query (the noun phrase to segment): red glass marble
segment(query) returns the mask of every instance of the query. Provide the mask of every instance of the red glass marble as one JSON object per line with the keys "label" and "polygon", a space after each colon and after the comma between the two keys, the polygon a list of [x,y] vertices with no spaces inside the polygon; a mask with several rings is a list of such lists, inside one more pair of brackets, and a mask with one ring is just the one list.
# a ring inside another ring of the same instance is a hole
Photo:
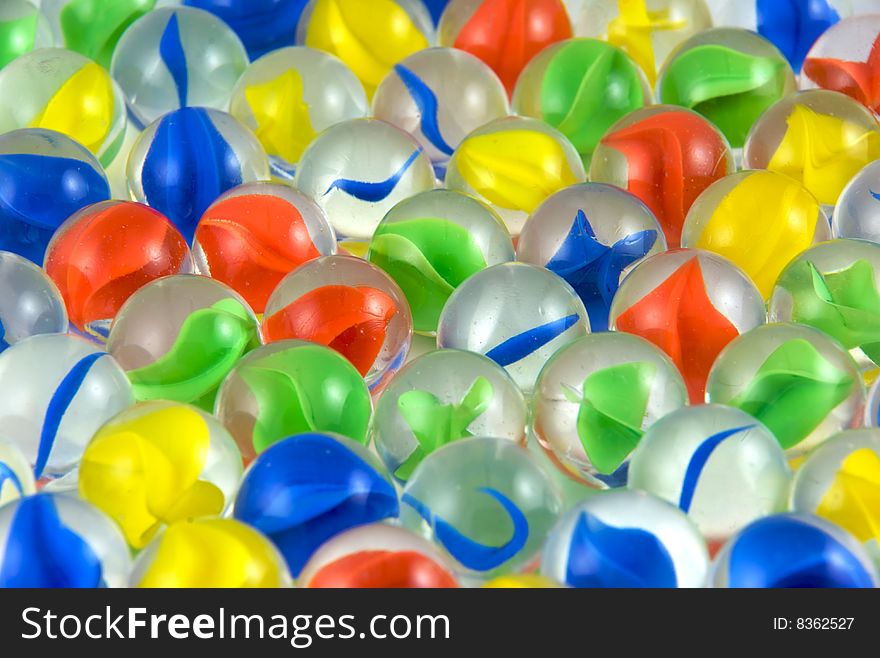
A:
{"label": "red glass marble", "polygon": [[44,266],[48,274],[57,285],[67,306],[70,322],[77,330],[100,340],[105,340],[112,322],[120,308],[129,297],[144,285],[164,276],[191,272],[193,268],[191,253],[183,236],[163,214],[143,204],[127,201],[106,201],[89,206],[70,217],[56,232],[47,249]]}
{"label": "red glass marble", "polygon": [[523,68],[539,52],[549,45],[573,37],[572,26],[563,0],[486,0],[476,3],[471,0],[453,1],[444,14],[439,27],[441,45],[451,46],[469,52],[482,60],[496,72],[510,95]]}
{"label": "red glass marble", "polygon": [[641,199],[655,214],[663,230],[670,249],[680,246],[682,226],[688,211],[698,196],[710,185],[735,170],[732,156],[726,140],[719,130],[703,117],[689,110],[667,106],[654,106],[636,111],[620,120],[601,140],[591,163],[590,180],[614,184],[629,191]]}

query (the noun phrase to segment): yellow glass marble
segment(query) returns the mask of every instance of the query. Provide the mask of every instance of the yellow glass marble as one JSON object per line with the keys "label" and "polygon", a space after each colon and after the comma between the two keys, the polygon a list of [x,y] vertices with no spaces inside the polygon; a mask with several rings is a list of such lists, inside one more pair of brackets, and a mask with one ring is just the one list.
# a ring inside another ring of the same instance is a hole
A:
{"label": "yellow glass marble", "polygon": [[417,23],[414,16],[399,2],[391,0],[313,0],[305,10],[298,29],[298,43],[332,53],[338,57],[351,68],[364,85],[367,94],[370,99],[379,84],[395,64],[412,54],[430,46],[424,28]]}
{"label": "yellow glass marble", "polygon": [[618,0],[619,15],[608,24],[608,41],[624,49],[642,68],[653,87],[655,81],[658,64],[652,41],[653,32],[680,30],[688,24],[685,19],[673,16],[668,9],[649,11],[644,0]]}
{"label": "yellow glass marble", "polygon": [[708,250],[724,256],[742,269],[753,281],[765,299],[769,298],[779,274],[792,259],[814,244],[831,238],[830,224],[817,199],[799,182],[785,175],[767,171],[747,171],[728,176],[716,182],[700,195],[689,211],[682,232],[682,246]]}
{"label": "yellow glass marble", "polygon": [[134,585],[143,588],[275,588],[292,586],[287,568],[278,552],[268,539],[246,524],[230,519],[201,519],[193,522],[179,522],[172,525],[145,550],[135,567]]}
{"label": "yellow glass marble", "polygon": [[64,134],[86,147],[97,156],[103,166],[108,166],[119,152],[125,135],[126,116],[125,101],[120,89],[105,68],[78,53],[59,48],[43,48],[24,54],[0,69],[0,133],[23,128],[40,128],[53,130]]}
{"label": "yellow glass marble", "polygon": [[273,80],[245,88],[245,96],[257,123],[255,134],[269,153],[278,155],[289,162],[297,162],[300,156],[316,135],[309,114],[309,109],[304,99],[302,76],[294,69],[289,69]]}
{"label": "yellow glass marble", "polygon": [[227,505],[242,470],[241,457],[225,429],[205,413],[186,405],[163,402],[155,402],[139,405],[113,419],[100,429],[86,449],[80,466],[79,489],[81,497],[94,504],[117,521],[130,545],[138,549],[144,547],[163,526],[177,521],[221,514]]}
{"label": "yellow glass marble", "polygon": [[446,178],[447,187],[474,195],[490,205],[498,212],[512,234],[518,234],[525,219],[550,195],[566,187],[584,181],[585,175],[580,157],[570,142],[559,132],[536,120],[513,117],[494,121],[472,133],[466,138],[455,152],[448,166]]}
{"label": "yellow glass marble", "polygon": [[836,475],[817,509],[817,514],[846,529],[864,543],[872,539],[880,540],[880,455],[868,448],[861,448],[848,455],[841,463]]}
{"label": "yellow glass marble", "polygon": [[788,130],[768,165],[768,169],[800,178],[822,203],[834,205],[841,190],[864,165],[880,157],[880,135],[875,131],[869,131],[840,118],[819,114],[804,106],[796,106],[788,120]]}

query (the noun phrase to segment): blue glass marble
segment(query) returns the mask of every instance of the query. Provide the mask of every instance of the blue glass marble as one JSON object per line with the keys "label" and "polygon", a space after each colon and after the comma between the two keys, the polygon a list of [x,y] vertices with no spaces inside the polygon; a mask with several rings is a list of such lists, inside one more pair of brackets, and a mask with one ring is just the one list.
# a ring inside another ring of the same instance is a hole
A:
{"label": "blue glass marble", "polygon": [[458,569],[465,580],[482,580],[520,569],[532,563],[539,552],[548,532],[561,510],[560,494],[543,469],[534,462],[526,449],[509,439],[475,437],[457,440],[435,450],[423,458],[407,481],[401,499],[401,524],[441,545],[455,561]]}
{"label": "blue glass marble", "polygon": [[662,231],[652,212],[636,197],[618,188],[598,183],[586,183],[566,188],[549,197],[529,218],[524,227],[517,245],[517,260],[545,267],[560,276],[573,287],[583,302],[589,315],[591,330],[595,332],[608,330],[611,303],[625,274],[642,259],[665,250],[666,244]]}
{"label": "blue glass marble", "polygon": [[111,194],[108,180],[98,160],[83,146],[62,134],[45,129],[27,128],[0,135],[0,249],[18,254],[41,265],[46,248],[54,232],[68,217],[87,205],[110,199]]}
{"label": "blue glass marble", "polygon": [[746,588],[871,588],[879,586],[877,571],[864,547],[853,537],[837,526],[817,517],[798,514],[782,514],[765,517],[750,524],[730,540],[718,554],[712,577],[712,584],[717,587]]}
{"label": "blue glass marble", "polygon": [[246,473],[234,505],[234,517],[251,525],[269,537],[283,554],[292,573],[296,578],[314,551],[329,538],[350,528],[397,517],[400,508],[393,483],[378,459],[363,446],[347,438],[337,435],[312,433],[296,435],[274,444],[259,455]]}
{"label": "blue glass marble", "polygon": [[[229,25],[243,42],[250,58],[254,60],[271,51],[295,44],[295,35],[300,16],[308,0],[184,0],[184,5],[208,11],[220,18]],[[437,5],[441,4],[445,5],[447,0],[442,3],[432,0],[431,4]]]}
{"label": "blue glass marble", "polygon": [[33,336],[17,343],[0,354],[0,382],[15,382],[15,394],[0,395],[0,432],[18,447],[31,465],[37,478],[63,476],[78,465],[86,445],[105,422],[134,403],[131,384],[114,358],[84,338],[68,334],[48,334]]}
{"label": "blue glass marble", "polygon": [[551,532],[542,555],[541,574],[576,588],[653,588],[702,587],[710,566],[706,543],[696,528],[680,510],[658,498],[639,492],[621,490],[596,495],[579,504],[563,516]]}
{"label": "blue glass marble", "polygon": [[469,277],[452,293],[444,307],[439,320],[437,334],[437,347],[467,350],[483,354],[505,368],[524,393],[531,393],[538,373],[553,353],[568,343],[590,332],[590,321],[583,303],[573,289],[560,277],[546,269],[523,263],[502,263],[483,270]]}
{"label": "blue glass marble", "polygon": [[830,27],[840,20],[840,15],[828,0],[756,0],[756,12],[757,32],[775,45],[789,61],[796,73],[800,71],[807,53],[818,37]]}
{"label": "blue glass marble", "polygon": [[213,14],[196,8],[173,6],[160,8],[146,14],[137,20],[123,33],[113,54],[110,70],[126,97],[129,117],[136,128],[142,129],[166,113],[187,106],[205,107],[226,110],[234,86],[249,64],[248,54],[240,39],[225,22]]}
{"label": "blue glass marble", "polygon": [[112,520],[90,504],[68,496],[42,493],[17,500],[0,508],[0,588],[74,588],[123,587],[131,567],[129,551],[124,539]]}
{"label": "blue glass marble", "polygon": [[156,209],[168,217],[191,243],[198,222],[204,212],[221,194],[243,183],[269,179],[269,164],[265,151],[252,133],[225,112],[203,108],[182,108],[167,114],[149,126],[139,137],[132,149],[126,172],[130,190],[135,199]]}

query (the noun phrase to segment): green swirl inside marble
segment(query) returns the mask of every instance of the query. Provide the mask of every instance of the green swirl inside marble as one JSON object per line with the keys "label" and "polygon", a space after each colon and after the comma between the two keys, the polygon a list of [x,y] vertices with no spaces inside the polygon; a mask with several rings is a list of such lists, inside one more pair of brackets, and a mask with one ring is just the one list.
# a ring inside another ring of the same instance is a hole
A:
{"label": "green swirl inside marble", "polygon": [[253,430],[253,448],[258,453],[279,440],[295,434],[314,431],[338,433],[365,444],[372,408],[368,389],[356,369],[334,351],[320,346],[299,346],[289,349],[271,353],[241,366],[237,371],[256,399],[259,410]]}
{"label": "green swirl inside marble", "polygon": [[488,266],[482,252],[471,233],[455,222],[438,218],[420,218],[386,224],[379,227],[371,242],[368,259],[391,276],[402,289],[409,303],[413,318],[414,330],[428,334],[436,330],[440,314],[448,298],[458,285],[471,275]]}
{"label": "green swirl inside marble", "polygon": [[598,370],[588,376],[583,383],[583,394],[579,395],[574,389],[564,388],[563,392],[570,401],[579,404],[577,420],[577,433],[589,460],[600,474],[611,474],[618,468],[635,448],[643,434],[642,426],[657,366],[649,362],[629,362]]}
{"label": "green swirl inside marble", "polygon": [[541,107],[544,120],[567,136],[587,163],[604,133],[620,118],[645,104],[642,80],[637,66],[618,48],[596,40],[575,40],[561,47],[548,64],[543,77],[540,91]]}
{"label": "green swirl inside marble", "polygon": [[683,106],[697,111],[715,124],[725,135],[733,147],[742,147],[752,125],[765,110],[784,95],[786,90],[786,63],[780,58],[757,56],[719,45],[704,45],[692,48],[672,61],[663,78],[661,92],[661,102]]}
{"label": "green swirl inside marble", "polygon": [[773,351],[761,365],[744,391],[728,402],[760,420],[772,431],[783,448],[788,449],[798,444],[814,430],[834,408],[849,396],[855,383],[848,373],[836,367],[821,355],[811,343],[802,339],[795,339],[782,344]]}
{"label": "green swirl inside marble", "polygon": [[789,292],[792,298],[792,318],[794,322],[810,325],[835,338],[848,349],[860,347],[873,362],[880,363],[880,298],[875,281],[874,268],[868,261],[859,259],[848,267],[838,271],[823,274],[809,260],[797,261],[788,267],[780,278],[778,285]]}
{"label": "green swirl inside marble", "polygon": [[176,340],[168,352],[149,365],[128,372],[136,398],[140,400],[163,399],[193,404],[212,412],[217,388],[232,368],[244,354],[259,345],[257,323],[241,303],[234,299],[224,299],[209,307],[194,312],[182,323]]}
{"label": "green swirl inside marble", "polygon": [[402,480],[407,480],[424,457],[443,445],[461,438],[472,436],[467,427],[488,409],[492,400],[494,391],[490,381],[481,376],[476,378],[464,395],[460,403],[444,404],[434,395],[426,391],[418,390],[407,391],[398,397],[398,410],[411,430],[418,443],[411,454],[395,471],[395,476]]}

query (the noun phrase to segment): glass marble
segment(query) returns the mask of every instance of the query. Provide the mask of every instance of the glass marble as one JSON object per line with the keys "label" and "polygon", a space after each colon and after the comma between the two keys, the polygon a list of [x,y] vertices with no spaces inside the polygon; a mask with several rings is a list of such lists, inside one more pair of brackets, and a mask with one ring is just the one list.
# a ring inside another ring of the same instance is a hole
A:
{"label": "glass marble", "polygon": [[811,90],[795,93],[782,99],[767,109],[753,126],[747,138],[743,153],[744,167],[751,169],[766,169],[787,175],[799,181],[823,204],[830,207],[835,205],[844,187],[865,165],[880,158],[880,126],[872,113],[858,102],[838,92],[823,90]]}
{"label": "glass marble", "polygon": [[0,437],[0,506],[23,497],[33,495],[36,491],[36,485],[31,465],[19,448],[11,441]]}
{"label": "glass marble", "polygon": [[807,55],[803,65],[802,79],[804,88],[821,88],[841,92],[866,106],[876,114],[880,112],[880,89],[877,82],[880,77],[880,14],[873,14],[849,17],[835,24],[820,36]]}
{"label": "glass marble", "polygon": [[296,43],[334,54],[349,66],[361,81],[370,99],[377,87],[395,64],[416,52],[428,48],[434,38],[433,21],[421,0],[371,0],[367,3],[362,0],[311,0],[303,11],[296,33]]}
{"label": "glass marble", "polygon": [[512,235],[518,235],[529,215],[550,195],[564,188],[584,181],[586,176],[581,159],[576,149],[562,133],[538,120],[521,117],[508,117],[493,121],[469,134],[454,153],[448,165],[445,181],[446,187],[470,194],[490,205],[500,216]]}
{"label": "glass marble", "polygon": [[133,144],[126,166],[126,177],[130,193],[134,200],[147,204],[166,215],[190,242],[200,217],[223,193],[243,183],[268,180],[270,176],[268,157],[254,134],[230,115],[214,109],[187,107],[169,112],[147,127]]}
{"label": "glass marble", "polygon": [[251,64],[238,80],[231,95],[229,112],[243,124],[253,131],[269,156],[273,166],[273,173],[284,179],[291,178],[304,151],[319,133],[340,122],[369,116],[369,105],[362,85],[351,69],[332,54],[306,47],[288,47],[269,53]]}
{"label": "glass marble", "polygon": [[6,0],[0,10],[0,69],[19,56],[36,49],[52,46],[54,41],[48,21],[43,13],[33,3],[26,0]]}
{"label": "glass marble", "polygon": [[774,434],[789,458],[798,457],[840,430],[860,424],[865,402],[865,391],[861,375],[853,358],[835,341],[816,329],[802,325],[775,323],[756,328],[733,340],[719,355],[710,372],[706,389],[708,401],[740,408],[759,420]]}
{"label": "glass marble", "polygon": [[849,532],[865,546],[876,563],[880,555],[880,508],[875,504],[880,490],[880,430],[873,428],[843,431],[829,438],[810,453],[796,472],[792,491],[791,506],[794,511],[819,516]]}
{"label": "glass marble", "polygon": [[626,333],[606,332],[589,335],[565,345],[551,357],[540,373],[536,385],[531,423],[538,440],[552,451],[559,462],[594,486],[613,487],[625,485],[629,458],[646,430],[662,417],[686,405],[688,398],[684,381],[670,358],[647,340]]}
{"label": "glass marble", "polygon": [[512,94],[518,78],[529,61],[546,47],[572,36],[572,26],[564,2],[560,0],[452,0],[444,10],[438,26],[438,40],[441,45],[469,52],[483,60],[497,73],[508,92]]}
{"label": "glass marble", "polygon": [[683,247],[704,249],[723,256],[739,267],[750,277],[765,299],[769,298],[779,274],[791,260],[813,245],[832,238],[829,220],[816,198],[798,181],[785,175],[769,171],[756,170],[731,174],[714,183],[699,196],[689,210],[682,229],[681,243]]}
{"label": "glass marble", "polygon": [[540,370],[552,354],[564,344],[589,333],[590,325],[586,309],[574,289],[560,277],[545,269],[523,263],[503,263],[478,272],[465,281],[452,295],[444,308],[438,326],[437,347],[460,349],[483,354],[505,368],[526,395],[531,393]]}
{"label": "glass marble", "polygon": [[657,84],[657,94],[661,102],[693,109],[708,119],[719,128],[734,148],[741,148],[752,125],[769,106],[797,89],[795,76],[788,61],[771,42],[751,31],[739,28],[716,28],[695,34],[675,49],[661,68]]}
{"label": "glass marble", "polygon": [[437,450],[426,457],[408,480],[401,498],[401,524],[442,546],[454,560],[459,578],[466,582],[478,582],[536,566],[540,552],[548,533],[562,510],[559,494],[544,472],[531,458],[526,449],[506,439],[475,437],[454,442]]}
{"label": "glass marble", "polygon": [[287,185],[264,182],[242,184],[230,190],[213,203],[202,216],[194,233],[193,250],[197,271],[225,283],[242,295],[256,313],[262,314],[271,293],[285,276],[301,265],[320,256],[336,253],[335,235],[320,207],[310,198]]}
{"label": "glass marble", "polygon": [[55,230],[72,214],[84,206],[109,199],[111,194],[107,176],[96,158],[84,147],[61,133],[39,128],[26,128],[8,132],[0,136],[0,177],[4,181],[0,191],[0,248],[20,254],[38,264],[42,263],[46,248]]}
{"label": "glass marble", "polygon": [[302,192],[312,197],[322,207],[340,239],[368,240],[385,214],[400,201],[434,187],[435,177],[429,158],[412,136],[388,123],[373,119],[357,119],[339,123],[322,132],[304,152],[296,171],[295,186]]}
{"label": "glass marble", "polygon": [[332,349],[306,341],[284,340],[260,347],[241,360],[224,381],[216,400],[215,414],[232,434],[246,462],[251,461],[274,443],[291,435],[312,432],[333,432],[363,444],[367,443],[372,404],[368,389],[360,375],[349,362]]}
{"label": "glass marble", "polygon": [[302,588],[457,588],[458,582],[449,559],[436,545],[405,529],[381,524],[372,524],[351,529],[333,537],[315,552],[303,569],[298,582]]}
{"label": "glass marble", "polygon": [[716,25],[734,26],[757,32],[761,36],[773,43],[784,55],[798,74],[807,53],[818,37],[843,17],[848,16],[852,11],[850,0],[788,0],[784,2],[777,0],[706,0]]}
{"label": "glass marble", "polygon": [[541,574],[572,587],[583,588],[697,588],[704,586],[709,567],[709,557],[705,541],[695,526],[681,510],[665,501],[642,492],[623,489],[593,496],[564,514],[550,532],[542,554]]}
{"label": "glass marble", "polygon": [[110,71],[127,99],[130,115],[139,128],[145,127],[166,113],[183,107],[194,106],[226,109],[233,88],[249,62],[246,50],[237,35],[220,19],[208,12],[187,7],[159,8],[136,20],[122,35],[114,51]]}
{"label": "glass marble", "polygon": [[67,334],[47,334],[34,336],[17,343],[0,354],[0,381],[6,393],[0,399],[0,426],[3,436],[13,441],[33,466],[35,478],[53,479],[66,474],[76,467],[89,440],[106,420],[134,404],[132,387],[116,360],[83,338]]}
{"label": "glass marble", "polygon": [[840,342],[846,349],[851,350],[860,364],[880,363],[880,262],[880,245],[862,240],[835,239],[816,245],[795,258],[783,271],[776,283],[769,305],[769,321],[774,322],[794,322],[815,327]]}
{"label": "glass marble", "polygon": [[109,420],[95,434],[86,448],[79,468],[78,489],[80,497],[96,505],[117,522],[131,548],[142,549],[165,527],[175,522],[222,514],[230,506],[242,473],[242,459],[231,436],[219,421],[207,413],[189,405],[166,401],[152,401],[139,404]]}
{"label": "glass marble", "polygon": [[645,204],[632,194],[613,186],[600,183],[585,183],[566,188],[552,195],[535,210],[525,224],[517,242],[517,260],[546,268],[562,277],[575,289],[587,309],[592,331],[607,330],[610,305],[622,279],[630,269],[644,258],[667,250],[665,236],[655,216]]}
{"label": "glass marble", "polygon": [[377,267],[361,259],[343,255],[320,257],[305,264],[289,274],[281,281],[266,303],[261,329],[264,341],[268,343],[286,339],[299,339],[329,346],[347,358],[366,381],[369,388],[379,390],[404,362],[412,342],[412,317],[403,291],[388,275]]}
{"label": "glass marble", "polygon": [[429,352],[408,363],[396,376],[378,399],[371,429],[372,441],[388,469],[399,480],[405,482],[425,457],[444,445],[472,436],[490,436],[524,444],[527,418],[527,407],[522,393],[504,369],[487,357],[470,352],[446,349]]}
{"label": "glass marble", "polygon": [[47,249],[44,266],[47,273],[56,284],[66,304],[71,323],[76,330],[99,341],[106,340],[113,320],[126,300],[144,285],[163,276],[193,272],[193,261],[185,239],[169,220],[157,211],[142,204],[126,201],[105,201],[87,207],[71,216],[55,233]]}
{"label": "glass marble", "polygon": [[716,556],[709,581],[710,586],[722,588],[876,588],[880,582],[876,569],[865,550],[854,537],[841,528],[819,517],[803,514],[779,514],[757,520],[746,527],[728,542]]}
{"label": "glass marble", "polygon": [[23,497],[0,507],[0,588],[118,588],[126,586],[132,566],[129,551],[120,532],[112,520],[89,503],[65,495],[42,493]]}
{"label": "glass marble", "polygon": [[411,134],[421,145],[441,174],[453,152],[470,132],[491,121],[509,115],[508,95],[499,79],[489,67],[472,54],[457,49],[437,47],[417,52],[396,64],[377,89],[372,101],[373,117],[386,121]]}
{"label": "glass marble", "polygon": [[715,547],[754,520],[787,509],[791,472],[782,449],[773,434],[758,420],[741,410],[716,403],[683,408],[669,414],[650,426],[633,453],[630,464],[628,487],[645,491],[675,504],[690,517],[710,544]]}
{"label": "glass marble", "polygon": [[377,458],[363,445],[340,435],[317,433],[305,433],[289,437],[269,447],[255,460],[246,473],[235,501],[234,517],[265,533],[281,552],[294,577],[298,577],[311,556],[322,544],[344,530],[398,517],[399,503],[393,483]]}
{"label": "glass marble", "polygon": [[58,289],[45,272],[33,263],[22,257],[10,252],[0,251],[0,352],[28,337],[41,334],[64,333],[68,330],[68,317],[64,302]]}
{"label": "glass marble", "polygon": [[766,322],[765,302],[756,287],[744,273],[726,259],[710,252],[693,249],[680,249],[656,255],[642,262],[623,282],[611,305],[610,325],[613,330],[635,334],[652,342],[670,357],[683,375],[691,402],[696,404],[704,401],[705,383],[711,367],[720,351],[734,338]]}
{"label": "glass marble", "polygon": [[712,26],[712,18],[704,0],[566,0],[572,10],[572,20],[575,36],[603,39],[624,50],[644,71],[652,88],[656,79],[657,71],[676,46],[691,36]]}
{"label": "glass marble", "polygon": [[519,78],[513,94],[512,105],[517,114],[542,120],[560,131],[572,142],[587,166],[603,134],[617,121],[629,113],[651,103],[652,94],[645,75],[636,63],[620,48],[599,40],[582,38],[567,40],[545,48],[528,63]]}
{"label": "glass marble", "polygon": [[157,7],[176,2],[176,0],[41,0],[41,9],[49,20],[57,43],[71,50],[82,54],[92,59],[105,68],[110,69],[113,52],[120,38],[131,24]]}
{"label": "glass marble", "polygon": [[104,167],[109,165],[117,155],[124,139],[126,122],[125,100],[119,86],[99,64],[75,52],[59,48],[42,48],[22,55],[0,70],[0,134],[22,128],[42,128],[60,132],[78,142],[96,156]]}
{"label": "glass marble", "polygon": [[231,27],[246,47],[249,56],[253,61],[272,51],[294,44],[297,25],[308,0],[183,0],[182,4],[211,12]]}
{"label": "glass marble", "polygon": [[714,182],[735,171],[734,161],[726,138],[713,124],[692,110],[668,105],[658,105],[635,110],[613,125],[602,138],[593,155],[590,168],[590,181],[608,183],[627,190],[643,201],[654,213],[663,229],[669,248],[679,247],[683,223],[690,208],[698,196]]}
{"label": "glass marble", "polygon": [[370,243],[366,258],[393,278],[405,295],[412,313],[414,331],[428,335],[435,334],[442,309],[455,289],[471,275],[490,266],[515,260],[513,244],[506,228],[496,213],[484,203],[464,193],[442,189],[436,189],[421,193],[402,201],[389,211],[377,228]]}
{"label": "glass marble", "polygon": [[0,188],[0,249],[12,251],[41,265],[45,250],[55,230],[71,215],[87,205],[109,199],[111,195],[110,185],[102,166],[90,151],[70,138],[58,132],[41,128],[24,128],[0,134],[0,178],[4,182]]}
{"label": "glass marble", "polygon": [[880,162],[874,161],[862,168],[847,184],[841,193],[831,219],[832,233],[835,238],[843,238],[860,239],[880,243]]}
{"label": "glass marble", "polygon": [[277,550],[266,537],[248,525],[232,519],[218,518],[208,518],[173,523],[141,552],[134,564],[129,586],[141,588],[286,588],[293,586],[290,574]]}
{"label": "glass marble", "polygon": [[244,299],[224,284],[206,277],[191,275],[176,275],[162,278],[145,285],[130,297],[119,311],[111,328],[106,347],[126,372],[138,400],[169,400],[193,404],[208,411],[212,410],[217,389],[225,377],[242,356],[260,344],[257,318]]}

